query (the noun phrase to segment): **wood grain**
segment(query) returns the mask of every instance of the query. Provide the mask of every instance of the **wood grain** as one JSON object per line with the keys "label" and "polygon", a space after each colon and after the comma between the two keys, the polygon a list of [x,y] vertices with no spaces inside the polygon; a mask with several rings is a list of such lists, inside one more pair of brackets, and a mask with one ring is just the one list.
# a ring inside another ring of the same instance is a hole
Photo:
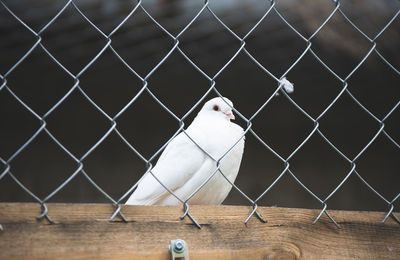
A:
{"label": "wood grain", "polygon": [[202,226],[200,231],[187,219],[180,221],[179,217],[182,213],[182,207],[158,206],[123,206],[122,211],[130,222],[124,223],[118,219],[112,222],[107,221],[115,209],[111,204],[76,204],[48,203],[49,213],[56,224],[48,224],[45,220],[37,221],[34,217],[40,214],[40,205],[32,203],[0,203],[0,221],[4,229],[0,234],[0,259],[170,259],[167,247],[170,240],[180,238],[188,242],[190,259],[400,259],[400,225],[389,218],[385,224],[380,223],[385,214],[381,212],[329,211],[343,229],[337,229],[324,215],[317,224],[313,225],[312,221],[318,214],[320,210],[260,207],[259,211],[269,222],[264,224],[253,217],[246,226],[243,221],[251,211],[251,207],[239,206],[191,206],[191,213]]}

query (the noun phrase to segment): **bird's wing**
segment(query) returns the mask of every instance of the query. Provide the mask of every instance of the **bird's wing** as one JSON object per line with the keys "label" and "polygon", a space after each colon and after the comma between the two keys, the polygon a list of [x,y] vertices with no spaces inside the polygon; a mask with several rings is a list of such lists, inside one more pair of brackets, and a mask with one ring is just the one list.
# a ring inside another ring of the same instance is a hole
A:
{"label": "bird's wing", "polygon": [[[172,191],[174,191],[181,187],[199,170],[204,163],[207,157],[184,133],[180,133],[177,137],[170,142],[160,157],[157,163],[151,171],[162,183]],[[140,183],[135,191],[125,204],[138,205],[152,205],[164,198],[170,194],[154,177],[149,171]]]}

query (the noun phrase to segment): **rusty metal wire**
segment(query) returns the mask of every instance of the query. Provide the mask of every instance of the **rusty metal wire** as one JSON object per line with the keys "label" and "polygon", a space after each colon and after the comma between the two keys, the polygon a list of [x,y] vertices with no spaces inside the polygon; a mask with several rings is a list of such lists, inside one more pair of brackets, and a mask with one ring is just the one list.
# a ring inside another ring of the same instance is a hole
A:
{"label": "rusty metal wire", "polygon": [[[200,9],[179,33],[173,35],[147,11],[142,2],[138,1],[130,12],[110,33],[106,34],[97,26],[88,17],[73,0],[69,0],[40,30],[35,31],[17,15],[2,1],[0,2],[7,12],[37,39],[31,47],[4,75],[0,75],[1,82],[0,91],[8,92],[12,97],[40,122],[40,126],[32,136],[8,158],[0,158],[0,164],[4,165],[4,169],[0,174],[0,180],[7,175],[11,177],[17,185],[41,205],[42,213],[37,219],[46,218],[49,222],[53,222],[45,204],[56,194],[67,185],[79,174],[83,176],[115,206],[115,211],[109,219],[113,220],[118,214],[124,221],[128,221],[121,211],[120,205],[137,186],[141,179],[118,199],[114,199],[101,188],[85,171],[85,159],[114,132],[127,146],[134,153],[146,164],[147,169],[143,176],[147,173],[152,174],[153,161],[158,156],[174,137],[183,131],[194,142],[185,131],[184,121],[205,99],[211,92],[223,97],[216,86],[217,79],[240,54],[244,54],[265,73],[265,77],[271,78],[276,81],[277,86],[274,92],[249,119],[235,109],[233,110],[248,124],[243,135],[252,135],[268,150],[282,162],[283,169],[279,175],[257,198],[253,199],[248,196],[226,177],[219,167],[219,163],[223,158],[236,144],[240,139],[220,158],[213,158],[208,154],[216,163],[217,169],[209,175],[202,185],[198,187],[194,193],[185,200],[179,198],[153,175],[162,186],[182,203],[184,211],[182,218],[188,216],[196,226],[201,227],[190,213],[188,202],[215,174],[222,174],[229,183],[246,199],[253,210],[249,216],[244,216],[245,224],[255,214],[260,220],[265,221],[257,211],[258,203],[283,176],[287,175],[321,204],[321,211],[315,219],[315,224],[324,213],[340,229],[339,225],[328,212],[328,201],[343,185],[353,174],[358,178],[375,194],[388,205],[388,211],[382,222],[385,222],[390,215],[400,224],[399,218],[393,214],[395,200],[399,200],[400,192],[393,198],[386,198],[367,182],[357,170],[357,160],[379,136],[383,136],[400,149],[400,144],[393,139],[385,129],[385,122],[400,105],[400,101],[382,118],[377,117],[366,107],[357,98],[348,88],[348,81],[373,52],[392,70],[400,77],[400,71],[391,64],[378,49],[377,40],[382,34],[398,17],[400,13],[400,9],[375,36],[370,37],[354,24],[342,9],[340,1],[332,1],[333,10],[320,26],[308,37],[301,34],[285,17],[277,8],[274,1],[266,1],[268,8],[264,14],[243,37],[238,35],[215,13],[206,0]],[[67,92],[45,114],[39,114],[27,105],[12,89],[7,82],[7,78],[30,56],[35,49],[42,49],[74,82]],[[43,198],[39,198],[20,181],[12,172],[14,159],[36,139],[40,133],[44,133],[76,163],[76,168],[65,181]],[[73,92],[77,92],[83,97],[110,122],[110,126],[104,135],[80,157],[76,157],[58,140],[46,126],[46,120]],[[68,70],[42,43],[42,35],[59,17],[68,7],[72,7],[105,41],[104,45],[79,72],[75,74]],[[145,158],[121,133],[118,129],[117,119],[145,92],[177,121],[179,128],[168,141],[149,158]],[[107,114],[80,86],[80,77],[103,55],[106,50],[110,50],[130,72],[132,76],[142,81],[142,87],[119,112],[113,115]],[[168,36],[173,45],[164,57],[145,75],[141,75],[130,66],[112,45],[112,37],[138,9],[142,10],[152,22],[156,26]],[[179,117],[170,110],[148,87],[148,82],[154,73],[174,53],[178,53],[188,61],[209,83],[208,89],[183,117]],[[350,170],[338,185],[324,198],[320,198],[298,178],[290,166],[290,161],[314,135],[318,135],[340,156],[348,162]],[[313,128],[302,142],[285,158],[269,146],[255,131],[252,127],[253,121],[268,105],[280,92],[288,101],[308,119]],[[209,75],[198,66],[180,47],[180,38],[199,17],[203,12],[207,12],[241,45],[224,65],[213,75]],[[258,61],[246,47],[246,40],[270,13],[275,13],[304,43],[304,50],[282,75],[275,75]],[[319,127],[321,119],[343,95],[347,95],[371,118],[379,125],[379,129],[354,158],[349,158],[330,140],[324,134]],[[311,54],[321,66],[341,82],[341,89],[337,95],[317,117],[313,117],[284,91],[282,81],[289,72],[293,70],[306,54]],[[370,49],[356,66],[345,77],[341,77],[331,68],[324,61],[313,49],[313,39],[335,14],[339,14],[364,38],[370,42]],[[196,144],[205,153],[203,149]]]}

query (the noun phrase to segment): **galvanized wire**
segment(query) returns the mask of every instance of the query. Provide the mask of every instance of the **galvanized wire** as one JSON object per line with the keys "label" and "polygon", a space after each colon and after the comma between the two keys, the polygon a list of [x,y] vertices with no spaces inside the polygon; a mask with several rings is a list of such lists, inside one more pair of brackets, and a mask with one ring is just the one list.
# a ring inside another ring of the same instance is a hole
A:
{"label": "galvanized wire", "polygon": [[[267,222],[257,211],[258,203],[285,175],[291,177],[303,189],[321,204],[321,212],[315,217],[315,224],[324,213],[339,229],[340,227],[328,212],[328,201],[348,180],[350,176],[355,176],[361,180],[364,185],[380,199],[388,205],[388,211],[382,223],[391,215],[399,224],[400,220],[393,213],[395,201],[399,200],[400,192],[392,199],[386,198],[367,182],[357,170],[357,161],[361,156],[379,136],[383,136],[400,150],[400,145],[393,139],[385,129],[385,122],[399,106],[400,101],[381,119],[375,115],[357,99],[348,88],[348,81],[369,57],[374,52],[392,70],[400,77],[399,69],[390,63],[378,49],[378,45],[376,41],[382,34],[398,17],[400,13],[400,9],[375,36],[370,37],[354,24],[342,9],[340,1],[331,1],[333,10],[316,30],[308,38],[301,34],[285,17],[277,8],[274,1],[267,1],[268,8],[262,16],[243,37],[236,34],[212,9],[206,0],[199,10],[180,32],[175,35],[171,33],[150,14],[139,0],[125,18],[108,34],[104,33],[99,27],[95,25],[73,0],[67,1],[48,23],[39,30],[35,31],[8,7],[4,2],[0,0],[3,7],[15,20],[26,28],[36,39],[35,43],[29,49],[4,75],[0,75],[1,82],[0,91],[8,92],[20,105],[40,122],[40,126],[31,137],[8,158],[0,158],[0,164],[4,166],[4,170],[0,174],[0,180],[7,175],[23,190],[41,205],[42,213],[37,219],[45,218],[52,223],[46,204],[50,199],[67,185],[79,174],[85,177],[89,183],[105,196],[116,208],[109,220],[113,220],[118,214],[124,221],[128,221],[121,211],[120,203],[137,187],[143,177],[138,181],[118,199],[114,199],[101,188],[85,171],[85,159],[114,132],[129,149],[141,159],[147,168],[143,175],[150,174],[172,195],[182,203],[184,212],[182,218],[188,216],[196,226],[201,227],[191,214],[188,202],[214,175],[221,174],[232,187],[246,199],[253,210],[249,216],[243,216],[246,224],[254,214],[261,220]],[[241,53],[246,55],[258,67],[262,70],[267,78],[271,78],[276,81],[277,87],[271,96],[248,118],[233,107],[234,112],[246,122],[247,126],[242,136],[219,158],[214,158],[195,142],[185,130],[184,120],[201,104],[210,93],[223,97],[216,86],[218,78]],[[177,196],[153,174],[152,170],[155,159],[173,139],[181,132],[185,133],[192,142],[216,163],[216,168],[194,192],[187,198],[183,200]],[[75,82],[64,95],[48,111],[41,115],[36,112],[23,101],[12,89],[7,82],[7,78],[38,48],[42,49],[49,58]],[[37,138],[40,133],[44,133],[71,159],[75,162],[76,168],[60,185],[43,198],[39,198],[18,179],[12,172],[13,160]],[[227,178],[220,167],[220,162],[226,155],[246,134],[254,136],[263,146],[282,162],[282,171],[274,181],[256,198],[252,199]],[[62,104],[70,97],[73,92],[77,92],[84,98],[111,123],[106,132],[82,156],[77,157],[64,146],[51,132],[46,126],[46,119]],[[75,74],[69,71],[42,43],[42,35],[65,11],[68,7],[72,7],[105,41],[104,45],[79,72]],[[149,158],[142,155],[121,133],[118,128],[117,120],[145,91],[164,110],[176,120],[178,128],[168,141]],[[110,50],[119,61],[128,69],[132,76],[142,81],[142,87],[119,112],[113,115],[106,113],[80,86],[80,77],[103,55],[106,50]],[[155,26],[166,34],[173,44],[165,56],[145,75],[141,75],[131,67],[112,45],[112,37],[138,9],[142,10]],[[179,53],[197,71],[210,83],[207,90],[196,103],[181,118],[175,114],[150,90],[148,81],[155,71],[170,58],[173,53]],[[320,136],[337,154],[349,163],[349,171],[339,184],[324,198],[320,198],[298,178],[290,166],[290,161],[314,135]],[[304,140],[285,158],[268,145],[253,129],[253,121],[268,105],[280,92],[293,106],[304,115],[313,127]],[[204,12],[208,13],[241,45],[224,65],[213,75],[209,75],[180,48],[180,38],[197,19]],[[304,49],[301,53],[282,75],[275,75],[258,61],[246,47],[246,40],[270,13],[275,13],[304,43]],[[348,96],[371,118],[375,121],[379,128],[375,134],[364,146],[354,158],[349,158],[321,131],[319,122],[338,100],[344,95]],[[364,38],[371,43],[369,50],[347,76],[341,78],[314,50],[312,41],[335,14],[339,14]],[[283,90],[283,80],[303,59],[306,54],[311,54],[317,62],[340,82],[340,91],[317,117],[313,117]]]}

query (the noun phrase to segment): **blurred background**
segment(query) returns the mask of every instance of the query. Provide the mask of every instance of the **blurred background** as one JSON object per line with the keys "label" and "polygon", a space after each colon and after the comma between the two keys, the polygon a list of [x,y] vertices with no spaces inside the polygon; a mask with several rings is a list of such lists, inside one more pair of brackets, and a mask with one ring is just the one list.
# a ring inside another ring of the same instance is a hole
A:
{"label": "blurred background", "polygon": [[[74,80],[38,46],[24,61],[7,75],[7,86],[38,115],[42,116],[74,86]],[[42,43],[65,68],[76,75],[101,51],[108,41],[70,4],[64,11],[42,34]],[[75,171],[79,166],[42,131],[10,164],[12,173],[37,196],[43,199]],[[76,158],[82,157],[111,127],[109,120],[92,105],[79,91],[75,91],[46,118],[47,128]],[[173,47],[174,41],[151,20],[139,7],[135,13],[111,36],[113,48],[141,77],[145,77]],[[146,172],[146,165],[115,133],[111,133],[83,162],[85,172],[106,192],[116,200],[120,197]],[[120,111],[141,89],[142,83],[108,48],[80,77],[80,86],[94,102],[112,117]],[[148,160],[179,128],[178,122],[159,105],[148,93],[144,92],[117,120],[117,128],[130,144]],[[181,118],[210,87],[210,82],[176,50],[148,79],[148,87],[172,112]],[[240,43],[205,9],[192,25],[179,38],[179,46],[195,64],[211,77],[224,66],[240,47]],[[278,78],[291,66],[308,46],[275,12],[271,12],[246,39],[246,49],[266,68]],[[345,92],[319,122],[321,131],[348,158],[353,159],[378,132],[381,125]],[[323,200],[350,171],[351,165],[316,133],[290,160],[290,168],[300,181]],[[282,94],[273,99],[254,120],[252,129],[283,158],[287,158],[313,130],[314,124]],[[361,61],[373,45],[344,18],[339,10],[312,40],[312,49],[338,76],[345,78]],[[236,108],[249,119],[275,91],[277,83],[242,52],[233,61],[216,79],[216,88],[233,102]],[[400,75],[373,52],[348,80],[348,88],[360,102],[380,120],[400,101]],[[316,119],[342,90],[343,85],[308,52],[286,76],[294,84],[296,90],[289,96],[310,115]],[[390,202],[400,191],[399,148],[381,133],[356,162],[356,171]],[[235,184],[252,199],[256,198],[277,178],[284,168],[284,163],[251,135],[247,133],[244,158]],[[40,128],[41,123],[4,88],[0,92],[0,157],[6,161]],[[400,8],[400,2],[392,0],[342,0],[340,9],[371,39],[391,20]],[[36,37],[0,5],[0,74],[4,76],[36,42]],[[304,37],[310,37],[336,7],[330,0],[306,0],[298,1],[276,0],[276,8]],[[270,8],[269,1],[218,0],[209,2],[210,9],[239,36],[243,37]],[[177,35],[201,9],[205,2],[196,0],[147,0],[141,5],[173,35]],[[104,34],[109,34],[135,7],[137,1],[75,0],[75,4]],[[387,205],[353,174],[328,202],[328,208],[360,210],[387,210]],[[313,208],[320,208],[321,204],[301,187],[288,173],[261,199],[259,205]],[[9,0],[3,2],[23,21],[38,33],[68,1],[43,0]],[[50,202],[110,202],[79,173],[75,178],[52,198]],[[400,65],[400,20],[398,16],[376,41],[378,51],[399,71]],[[0,182],[0,201],[35,201],[7,174]],[[398,107],[385,122],[385,129],[395,142],[400,143],[400,111]],[[224,204],[249,205],[248,201],[233,189]],[[185,121],[188,126],[199,110],[199,106]],[[245,127],[246,122],[237,117],[236,123]],[[0,174],[7,167],[0,164]],[[206,100],[217,95],[213,91]]]}

